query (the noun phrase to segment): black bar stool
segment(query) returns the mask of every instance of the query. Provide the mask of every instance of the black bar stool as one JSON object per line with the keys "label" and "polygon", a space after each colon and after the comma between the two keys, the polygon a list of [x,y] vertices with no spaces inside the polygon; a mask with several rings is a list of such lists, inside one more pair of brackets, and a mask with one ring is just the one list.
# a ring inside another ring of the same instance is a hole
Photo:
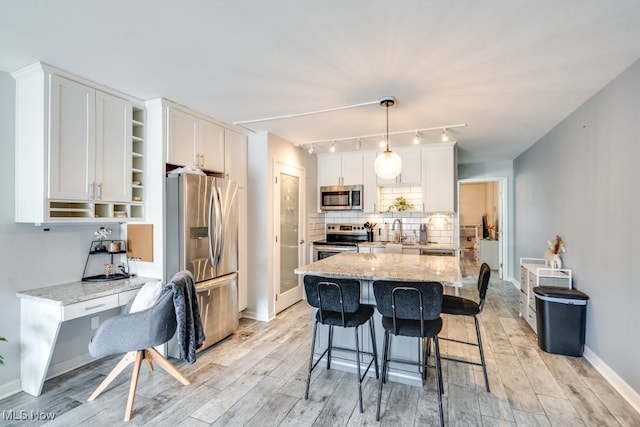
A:
{"label": "black bar stool", "polygon": [[[332,349],[355,352],[357,370],[360,412],[363,413],[362,392],[362,382],[372,364],[375,364],[376,378],[379,378],[375,335],[375,331],[372,317],[374,312],[374,307],[370,305],[360,304],[360,282],[352,279],[337,279],[306,275],[304,279],[304,286],[308,304],[318,309],[314,325],[311,347],[311,352],[305,394],[305,400],[308,398],[311,375],[312,371],[326,354],[327,358],[327,369],[330,369]],[[333,326],[355,329],[355,349],[332,346]],[[328,344],[326,348],[314,364],[313,360],[318,322],[329,326]],[[358,327],[369,321],[372,352],[365,352],[360,350],[358,334]],[[361,373],[361,354],[368,354],[371,358],[364,373]]]}
{"label": "black bar stool", "polygon": [[442,313],[452,315],[468,316],[473,317],[476,331],[477,342],[471,342],[442,337],[442,339],[450,341],[478,347],[481,363],[445,356],[440,357],[444,359],[474,365],[482,367],[484,375],[486,390],[490,392],[485,360],[481,337],[480,329],[477,315],[481,313],[483,309],[490,278],[491,270],[487,263],[483,263],[480,268],[477,285],[478,293],[478,302],[460,297],[448,295],[444,295],[442,305]]}
{"label": "black bar stool", "polygon": [[[438,335],[442,328],[442,320],[440,316],[443,294],[442,284],[438,282],[411,282],[373,281],[373,287],[377,308],[382,315],[382,324],[385,329],[383,351],[382,376],[380,376],[376,420],[380,421],[380,409],[383,384],[386,380],[389,361],[420,366],[423,379],[426,379],[426,371],[428,367],[435,367],[439,407],[440,424],[444,427],[444,419],[442,401],[442,384]],[[421,338],[421,350],[417,361],[390,359],[391,335]],[[435,366],[428,365],[426,352],[432,338],[434,343]]]}

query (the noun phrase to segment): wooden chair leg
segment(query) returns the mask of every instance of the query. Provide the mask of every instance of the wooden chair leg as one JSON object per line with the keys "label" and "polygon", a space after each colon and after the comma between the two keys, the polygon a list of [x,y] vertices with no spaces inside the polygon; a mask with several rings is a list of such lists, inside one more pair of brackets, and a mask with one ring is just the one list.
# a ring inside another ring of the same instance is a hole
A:
{"label": "wooden chair leg", "polygon": [[146,365],[149,372],[153,371],[154,370],[152,360],[150,357],[146,357],[146,353],[143,357],[143,359]]}
{"label": "wooden chair leg", "polygon": [[179,372],[171,363],[154,348],[150,348],[145,350],[145,354],[159,366],[176,379],[184,385],[189,385],[190,381]]}
{"label": "wooden chair leg", "polygon": [[144,350],[136,352],[135,360],[129,393],[127,404],[125,412],[124,421],[128,421],[131,419],[137,386],[139,374],[144,354]]}
{"label": "wooden chair leg", "polygon": [[127,353],[108,375],[88,399],[88,401],[92,401],[98,397],[108,386],[127,366],[135,361],[136,353],[135,351]]}

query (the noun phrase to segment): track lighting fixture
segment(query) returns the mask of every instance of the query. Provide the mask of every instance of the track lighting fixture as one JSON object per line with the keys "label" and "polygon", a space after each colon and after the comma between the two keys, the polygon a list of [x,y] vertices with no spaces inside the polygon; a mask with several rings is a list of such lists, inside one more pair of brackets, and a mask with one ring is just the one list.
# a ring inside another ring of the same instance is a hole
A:
{"label": "track lighting fixture", "polygon": [[315,144],[311,143],[309,148],[308,151],[309,154],[313,154],[314,152],[314,145]]}
{"label": "track lighting fixture", "polygon": [[332,141],[330,147],[330,152],[334,153],[335,151],[335,141]]}
{"label": "track lighting fixture", "polygon": [[361,138],[358,138],[356,142],[356,149],[360,150],[362,147],[362,142]]}
{"label": "track lighting fixture", "polygon": [[416,145],[420,144],[420,136],[419,132],[416,132],[413,140],[413,144]]}
{"label": "track lighting fixture", "polygon": [[442,142],[446,142],[449,141],[449,137],[447,128],[444,128],[442,131],[441,136],[441,140]]}

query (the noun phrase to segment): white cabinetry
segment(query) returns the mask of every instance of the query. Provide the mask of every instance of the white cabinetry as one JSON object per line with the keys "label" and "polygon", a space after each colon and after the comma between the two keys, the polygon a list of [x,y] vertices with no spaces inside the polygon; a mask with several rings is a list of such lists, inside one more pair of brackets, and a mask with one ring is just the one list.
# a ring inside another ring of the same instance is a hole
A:
{"label": "white cabinetry", "polygon": [[238,183],[238,206],[239,210],[238,245],[238,304],[240,312],[246,309],[248,304],[247,294],[248,282],[247,278],[248,270],[248,255],[247,251],[248,247],[247,216],[247,156],[248,144],[246,136],[225,128],[224,134],[225,148],[225,177]]}
{"label": "white cabinetry", "polygon": [[417,185],[421,184],[422,169],[421,160],[421,148],[417,146],[415,147],[399,147],[393,150],[402,159],[402,168],[400,174],[394,178],[390,179],[384,179],[378,178],[377,183],[380,185],[391,185],[396,184]]}
{"label": "white cabinetry", "polygon": [[499,240],[492,240],[482,239],[478,241],[479,249],[479,264],[487,263],[493,271],[499,268]]}
{"label": "white cabinetry", "polygon": [[226,178],[237,182],[239,187],[246,188],[247,180],[247,151],[248,147],[247,136],[225,128],[224,133],[225,149],[224,147],[225,159],[225,164],[224,169]]}
{"label": "white cabinetry", "polygon": [[[94,219],[102,222],[106,219],[140,217],[144,209],[131,210],[131,206],[142,204],[142,196],[137,204],[133,203],[133,161],[134,127],[139,128],[136,132],[136,150],[142,156],[144,152],[144,112],[133,104],[132,100],[40,63],[38,63],[13,73],[16,84],[16,221],[38,223],[71,220],[76,221]],[[137,161],[139,173],[144,169],[144,162]],[[140,184],[136,194],[141,194],[142,180],[139,175]]]}
{"label": "white cabinetry", "polygon": [[422,185],[424,209],[425,212],[451,212],[455,211],[455,187],[457,176],[457,171],[455,145],[452,143],[445,143],[422,147]]}
{"label": "white cabinetry", "polygon": [[376,156],[376,152],[365,152],[363,155],[363,213],[376,213],[379,209],[377,178],[374,168],[374,164]]}
{"label": "white cabinetry", "polygon": [[546,264],[546,260],[537,258],[521,258],[520,263],[520,314],[527,322],[536,334],[537,332],[536,303],[533,288],[537,286],[554,286],[572,288],[572,271],[569,269],[555,269],[549,268]]}
{"label": "white cabinetry", "polygon": [[324,186],[349,185],[359,185],[363,184],[363,155],[359,152],[346,152],[348,153],[319,155],[318,158],[318,186]]}
{"label": "white cabinetry", "polygon": [[196,166],[202,169],[219,172],[224,171],[224,128],[211,121],[205,119],[177,106],[170,106],[167,112],[168,116],[167,139],[167,163],[179,166]]}

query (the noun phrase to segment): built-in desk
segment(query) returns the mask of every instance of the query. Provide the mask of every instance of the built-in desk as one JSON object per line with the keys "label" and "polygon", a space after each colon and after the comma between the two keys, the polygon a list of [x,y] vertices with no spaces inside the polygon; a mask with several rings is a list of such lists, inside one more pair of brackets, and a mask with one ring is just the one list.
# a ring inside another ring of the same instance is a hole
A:
{"label": "built-in desk", "polygon": [[128,279],[100,282],[76,282],[17,292],[16,296],[21,300],[20,328],[21,334],[20,345],[21,381],[23,391],[34,396],[40,396],[62,322],[94,314],[125,305],[134,298],[140,287],[153,278],[133,277]]}

